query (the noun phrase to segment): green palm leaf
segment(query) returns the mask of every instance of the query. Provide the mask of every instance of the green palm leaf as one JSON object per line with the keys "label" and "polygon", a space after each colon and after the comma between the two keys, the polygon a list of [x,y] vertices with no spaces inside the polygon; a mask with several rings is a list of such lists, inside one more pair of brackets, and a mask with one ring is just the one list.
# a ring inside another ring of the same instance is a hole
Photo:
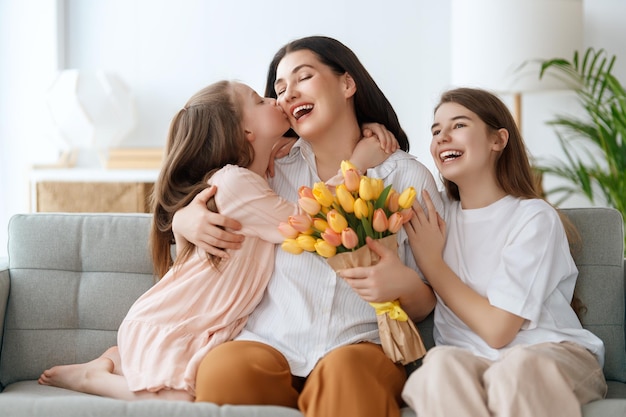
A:
{"label": "green palm leaf", "polygon": [[547,175],[552,175],[562,179],[564,183],[546,191],[547,195],[555,196],[557,207],[573,195],[582,195],[594,203],[601,199],[608,205],[618,209],[626,219],[626,89],[612,73],[617,56],[608,56],[604,50],[588,48],[582,57],[576,50],[571,61],[560,58],[541,61],[539,77],[542,78],[549,73],[573,86],[579,102],[587,117],[582,119],[569,116],[558,115],[547,123],[554,127],[561,148],[565,156],[564,160],[538,161],[537,169]]}

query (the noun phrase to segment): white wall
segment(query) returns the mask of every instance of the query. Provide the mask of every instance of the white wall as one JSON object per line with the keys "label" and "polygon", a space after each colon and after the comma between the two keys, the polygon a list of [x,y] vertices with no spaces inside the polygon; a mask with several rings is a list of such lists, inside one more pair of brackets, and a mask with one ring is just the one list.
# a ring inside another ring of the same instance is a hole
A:
{"label": "white wall", "polygon": [[[323,34],[339,39],[355,51],[394,106],[411,140],[411,151],[433,170],[428,148],[432,108],[441,92],[449,87],[450,71],[449,0],[438,1],[426,0],[319,0],[314,3],[296,3],[284,0],[89,0],[0,0],[0,257],[6,249],[6,226],[10,214],[29,211],[26,175],[32,163],[53,161],[57,155],[44,128],[41,101],[57,64],[56,3],[65,7],[64,64],[66,68],[105,69],[117,71],[129,85],[137,99],[139,124],[123,146],[163,146],[170,118],[196,90],[220,78],[237,78],[262,92],[267,66],[276,50],[289,40],[306,35]],[[622,0],[586,0],[585,5],[585,44],[603,47],[618,57],[617,75],[626,82],[626,3]],[[552,131],[543,124],[558,110],[576,111],[571,95],[545,93],[524,96],[523,131],[534,156],[559,155],[559,150]],[[588,204],[582,200],[571,204]]]}

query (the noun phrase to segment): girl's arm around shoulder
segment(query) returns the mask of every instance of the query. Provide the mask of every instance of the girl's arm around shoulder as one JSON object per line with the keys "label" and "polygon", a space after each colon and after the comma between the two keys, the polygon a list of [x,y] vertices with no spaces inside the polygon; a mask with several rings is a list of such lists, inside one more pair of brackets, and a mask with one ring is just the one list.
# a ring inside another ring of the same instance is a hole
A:
{"label": "girl's arm around shoulder", "polygon": [[278,230],[278,226],[281,221],[286,221],[290,215],[299,214],[299,209],[296,203],[290,202],[279,196],[271,189],[266,179],[247,169],[230,165],[213,174],[215,175],[211,178],[211,183],[217,185],[219,190],[215,197],[218,209],[221,214],[239,221],[242,225],[241,233],[251,236],[256,236],[273,243],[280,243],[284,239]]}

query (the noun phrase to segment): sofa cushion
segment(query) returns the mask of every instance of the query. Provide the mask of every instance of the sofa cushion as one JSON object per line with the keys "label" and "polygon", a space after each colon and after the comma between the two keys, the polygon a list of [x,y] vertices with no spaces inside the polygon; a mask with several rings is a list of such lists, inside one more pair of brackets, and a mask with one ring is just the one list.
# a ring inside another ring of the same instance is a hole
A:
{"label": "sofa cushion", "polygon": [[5,329],[0,360],[0,385],[5,386],[15,381],[38,378],[42,371],[53,365],[85,362],[99,356],[107,347],[115,345],[117,328],[133,302],[155,282],[148,247],[148,237],[151,215],[136,214],[104,215],[33,214],[12,216],[9,226],[9,267],[11,280],[10,295],[5,318]]}
{"label": "sofa cushion", "polygon": [[594,207],[588,208],[562,209],[578,230],[581,237],[580,247],[574,250],[574,256],[579,272],[577,291],[586,309],[581,318],[584,327],[591,331],[603,340],[606,348],[604,372],[607,379],[626,382],[626,354],[624,321],[625,317],[624,278],[624,238],[623,221],[620,212],[614,209]]}

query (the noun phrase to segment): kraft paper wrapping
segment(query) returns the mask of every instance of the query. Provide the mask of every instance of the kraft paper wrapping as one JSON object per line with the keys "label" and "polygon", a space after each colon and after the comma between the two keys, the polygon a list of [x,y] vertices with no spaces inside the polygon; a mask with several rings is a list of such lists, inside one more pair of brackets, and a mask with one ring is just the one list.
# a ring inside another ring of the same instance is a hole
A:
{"label": "kraft paper wrapping", "polygon": [[[381,342],[384,352],[393,362],[405,365],[423,357],[427,353],[419,332],[413,322],[399,306],[398,302],[389,302],[387,303],[375,303],[376,307],[385,306],[389,308],[377,308],[377,318]],[[327,263],[336,271],[347,268],[375,265],[380,259],[378,255],[371,251],[366,245],[354,251],[341,253],[327,259]],[[394,234],[378,240],[380,243],[393,250],[397,250],[397,238]]]}

